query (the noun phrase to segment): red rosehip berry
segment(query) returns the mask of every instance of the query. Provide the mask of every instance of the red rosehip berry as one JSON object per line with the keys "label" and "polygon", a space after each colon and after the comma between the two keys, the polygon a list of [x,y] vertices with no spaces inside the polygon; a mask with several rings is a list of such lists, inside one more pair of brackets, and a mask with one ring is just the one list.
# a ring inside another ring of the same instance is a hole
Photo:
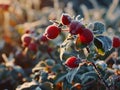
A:
{"label": "red rosehip berry", "polygon": [[69,25],[71,23],[72,17],[71,19],[70,15],[64,13],[63,15],[62,13],[61,20],[62,24],[65,25]]}
{"label": "red rosehip berry", "polygon": [[60,28],[54,25],[51,25],[47,27],[45,31],[45,36],[49,39],[54,39],[60,34],[61,30]]}
{"label": "red rosehip berry", "polygon": [[42,35],[40,39],[40,41],[45,42],[49,41],[48,40],[46,36],[44,35]]}
{"label": "red rosehip berry", "polygon": [[81,44],[85,44],[86,45],[90,44],[93,40],[94,39],[94,35],[93,35],[92,31],[91,31],[88,29],[84,29],[82,33],[79,34],[79,36]]}
{"label": "red rosehip berry", "polygon": [[119,48],[120,46],[120,38],[116,36],[114,37],[113,38],[113,45],[112,43],[113,48]]}
{"label": "red rosehip berry", "polygon": [[70,68],[74,68],[78,67],[80,62],[81,62],[80,59],[76,58],[75,56],[72,56],[70,57],[66,60],[65,65],[69,67]]}
{"label": "red rosehip berry", "polygon": [[69,31],[72,35],[76,35],[83,32],[84,28],[85,27],[81,24],[83,23],[78,22],[80,21],[74,20],[70,23],[69,30]]}
{"label": "red rosehip berry", "polygon": [[34,52],[38,51],[37,50],[37,44],[34,42],[33,42],[29,44],[28,49]]}
{"label": "red rosehip berry", "polygon": [[28,46],[31,42],[32,41],[32,37],[28,34],[24,34],[21,38],[22,41],[24,46]]}

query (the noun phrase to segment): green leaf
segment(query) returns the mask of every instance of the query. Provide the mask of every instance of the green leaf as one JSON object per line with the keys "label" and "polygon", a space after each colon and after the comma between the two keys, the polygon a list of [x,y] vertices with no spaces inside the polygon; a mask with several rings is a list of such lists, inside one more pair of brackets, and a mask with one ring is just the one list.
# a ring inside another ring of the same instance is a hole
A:
{"label": "green leaf", "polygon": [[36,87],[35,90],[43,90],[39,87]]}
{"label": "green leaf", "polygon": [[69,83],[73,83],[72,82],[74,78],[81,66],[80,67],[80,64],[78,68],[71,69],[71,71],[67,73],[66,78]]}
{"label": "green leaf", "polygon": [[62,66],[59,64],[55,64],[52,69],[52,72],[57,73],[62,70]]}
{"label": "green leaf", "polygon": [[105,30],[105,25],[103,23],[99,22],[94,22],[94,26],[93,31],[94,34],[102,34]]}
{"label": "green leaf", "polygon": [[46,67],[46,62],[44,61],[40,61],[32,70],[32,72],[35,72],[41,70]]}
{"label": "green leaf", "polygon": [[63,86],[63,90],[70,90],[70,89],[72,85],[65,80],[64,79]]}
{"label": "green leaf", "polygon": [[95,71],[89,71],[91,72],[87,72],[81,75],[82,84],[84,84],[88,82],[90,82],[88,81],[92,79],[93,80],[97,80],[98,78],[98,77]]}
{"label": "green leaf", "polygon": [[54,66],[55,65],[55,61],[52,59],[48,59],[45,61],[48,66]]}
{"label": "green leaf", "polygon": [[112,42],[110,38],[106,36],[98,35],[100,36],[96,36],[94,39],[94,44],[96,47],[98,54],[102,55],[106,54],[104,53],[108,51],[112,48]]}
{"label": "green leaf", "polygon": [[55,82],[54,83],[56,84],[64,80],[67,74],[68,73],[61,73],[57,75],[55,79]]}
{"label": "green leaf", "polygon": [[71,35],[68,35],[68,36],[65,40],[60,46],[60,59],[62,60],[63,55],[68,48],[72,45],[74,40],[75,40],[75,37]]}
{"label": "green leaf", "polygon": [[[29,90],[33,90],[34,87],[34,89],[39,86],[38,83],[34,82],[36,81],[32,81],[30,82],[26,82],[16,88],[16,90]],[[31,89],[31,88],[32,88],[33,89]]]}
{"label": "green leaf", "polygon": [[13,67],[14,69],[17,73],[21,73],[22,75],[26,77],[26,75],[23,69],[19,66],[15,66]]}
{"label": "green leaf", "polygon": [[40,86],[41,89],[44,90],[53,90],[53,84],[51,82],[45,81],[47,82],[42,83]]}

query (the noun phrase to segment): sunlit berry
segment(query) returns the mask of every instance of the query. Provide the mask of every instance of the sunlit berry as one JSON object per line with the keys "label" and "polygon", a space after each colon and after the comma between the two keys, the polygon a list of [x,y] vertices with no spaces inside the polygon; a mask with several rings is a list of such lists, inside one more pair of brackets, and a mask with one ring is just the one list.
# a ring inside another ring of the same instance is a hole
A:
{"label": "sunlit berry", "polygon": [[32,39],[33,38],[29,35],[31,34],[24,34],[21,38],[22,42],[24,46],[28,46],[30,43]]}
{"label": "sunlit berry", "polygon": [[77,35],[78,33],[82,33],[84,29],[84,27],[81,22],[77,21],[78,20],[74,20],[70,23],[69,28],[69,32],[73,35]]}
{"label": "sunlit berry", "polygon": [[75,68],[79,66],[79,63],[82,61],[80,59],[74,56],[69,57],[66,61],[65,64],[65,65],[69,67],[70,68]]}
{"label": "sunlit berry", "polygon": [[70,15],[63,13],[61,17],[61,21],[63,25],[69,25],[71,23],[72,17],[71,19]]}
{"label": "sunlit berry", "polygon": [[94,39],[94,35],[93,35],[92,31],[91,31],[88,29],[84,29],[82,33],[79,34],[80,41],[81,43],[87,45],[85,44],[90,44],[93,40]]}
{"label": "sunlit berry", "polygon": [[120,46],[120,38],[116,36],[114,37],[113,38],[113,45],[112,43],[113,48],[119,48]]}
{"label": "sunlit berry", "polygon": [[51,25],[47,27],[45,31],[45,36],[49,39],[54,39],[60,34],[61,30],[60,28],[55,25]]}

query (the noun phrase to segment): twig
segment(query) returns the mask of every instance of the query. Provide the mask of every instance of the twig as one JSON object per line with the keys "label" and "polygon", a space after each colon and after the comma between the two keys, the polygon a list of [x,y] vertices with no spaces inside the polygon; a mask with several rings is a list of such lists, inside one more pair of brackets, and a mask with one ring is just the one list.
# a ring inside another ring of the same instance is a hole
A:
{"label": "twig", "polygon": [[5,53],[4,54],[3,52],[2,57],[5,62],[8,62],[9,61]]}
{"label": "twig", "polygon": [[88,9],[85,5],[81,5],[80,8],[82,9],[84,16],[85,19],[83,20],[87,21],[91,21],[88,19],[90,19],[89,15],[90,17]]}
{"label": "twig", "polygon": [[116,51],[109,55],[105,60],[105,62],[108,62],[111,58],[115,60],[119,59],[118,58],[118,51],[116,49]]}
{"label": "twig", "polygon": [[83,87],[89,86],[93,83],[97,81],[93,80],[83,85]]}
{"label": "twig", "polygon": [[96,66],[92,61],[91,64],[94,68],[94,69],[97,74],[99,78],[103,83],[106,87],[108,89],[106,90],[110,90],[110,88],[106,82],[103,78],[101,74]]}
{"label": "twig", "polygon": [[106,17],[110,17],[110,19],[114,11],[118,4],[119,0],[113,0],[113,1],[107,13]]}
{"label": "twig", "polygon": [[90,0],[90,1],[96,10],[97,9],[99,8],[98,2],[95,0]]}

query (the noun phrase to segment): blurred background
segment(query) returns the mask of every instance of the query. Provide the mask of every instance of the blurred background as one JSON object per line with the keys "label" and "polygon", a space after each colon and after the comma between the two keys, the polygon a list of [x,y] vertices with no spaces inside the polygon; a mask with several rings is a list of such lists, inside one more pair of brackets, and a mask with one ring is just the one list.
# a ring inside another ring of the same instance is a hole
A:
{"label": "blurred background", "polygon": [[[33,65],[33,61],[32,59],[27,57],[22,54],[21,53],[24,48],[22,47],[21,36],[29,30],[30,31],[37,32],[39,35],[39,33],[43,33],[46,27],[50,24],[49,20],[59,20],[60,17],[62,13],[66,13],[70,14],[70,16],[74,17],[78,15],[83,18],[85,23],[90,23],[96,21],[100,21],[104,23],[106,27],[106,30],[105,34],[110,36],[111,38],[115,35],[120,36],[120,0],[0,0],[0,63],[1,63],[5,62],[5,58],[4,55],[10,59],[13,58],[15,59],[15,64],[20,66],[25,69],[31,68]],[[2,82],[3,78],[0,78],[0,84],[4,86],[6,84]]]}
{"label": "blurred background", "polygon": [[[8,54],[12,52],[16,53],[16,49],[21,49],[21,35],[25,33],[27,30],[31,30],[39,32],[43,32],[47,25],[48,26],[50,24],[49,20],[59,20],[60,17],[62,13],[67,13],[74,17],[78,15],[79,15],[83,18],[85,23],[90,23],[94,21],[100,21],[104,23],[105,23],[107,32],[106,34],[108,34],[112,37],[114,34],[119,36],[120,34],[120,0],[0,0],[0,50],[1,48],[0,53],[1,54],[4,53],[6,53],[6,55],[10,55]],[[0,62],[4,61],[3,60],[1,56],[1,55],[0,56]]]}

